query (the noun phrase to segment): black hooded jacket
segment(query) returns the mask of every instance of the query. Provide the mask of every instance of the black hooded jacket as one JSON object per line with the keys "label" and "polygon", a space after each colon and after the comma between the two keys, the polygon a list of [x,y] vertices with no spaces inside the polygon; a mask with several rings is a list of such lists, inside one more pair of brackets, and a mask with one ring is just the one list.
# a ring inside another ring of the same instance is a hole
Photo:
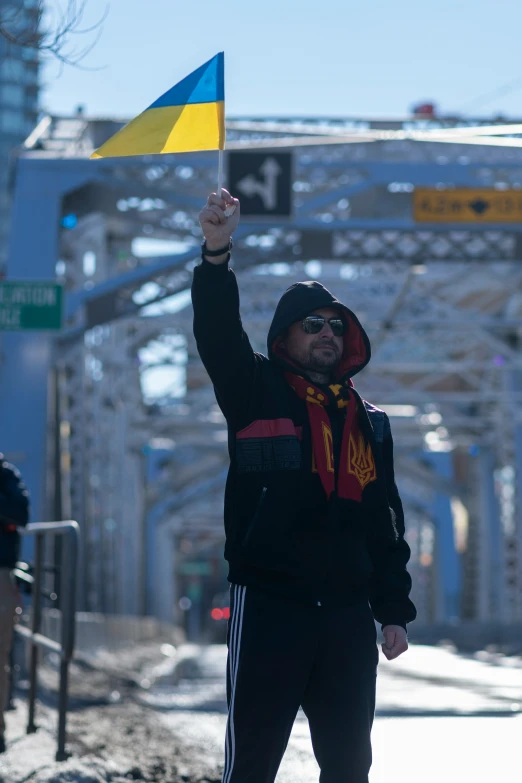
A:
{"label": "black hooded jacket", "polygon": [[[348,325],[343,353],[336,375],[338,381],[354,376],[370,361],[370,341],[355,315],[318,282],[297,283],[286,290],[277,307],[268,337],[268,358],[254,351],[241,324],[237,279],[228,264],[214,265],[204,261],[195,269],[192,291],[195,336],[200,356],[214,385],[217,401],[228,422],[230,465],[225,494],[225,557],[229,563],[229,582],[257,587],[299,600],[322,605],[345,606],[369,598],[375,618],[383,625],[394,624],[405,626],[417,616],[409,596],[411,580],[406,567],[411,552],[404,538],[404,522],[402,506],[394,479],[392,438],[386,414],[358,397],[359,425],[376,458],[377,480],[365,487],[362,503],[339,499],[334,492],[328,501],[320,479],[306,455],[311,453],[311,435],[306,404],[285,381],[284,370],[293,369],[277,351],[276,340],[288,326],[321,307],[337,307]],[[342,431],[343,422],[328,409],[334,435]]]}
{"label": "black hooded jacket", "polygon": [[15,528],[27,525],[29,514],[29,503],[27,490],[22,482],[20,474],[14,467],[5,461],[3,456],[0,452],[0,568],[14,568],[19,555],[20,536]]}

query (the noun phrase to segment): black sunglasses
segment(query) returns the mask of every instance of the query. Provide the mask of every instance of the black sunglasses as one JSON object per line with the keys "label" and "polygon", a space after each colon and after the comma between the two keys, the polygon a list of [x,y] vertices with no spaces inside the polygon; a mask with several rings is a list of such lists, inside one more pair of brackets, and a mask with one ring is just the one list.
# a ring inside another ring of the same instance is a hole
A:
{"label": "black sunglasses", "polygon": [[[315,315],[310,315],[303,319],[301,323],[303,330],[308,334],[318,334],[323,328],[327,320],[323,316]],[[334,335],[338,337],[343,336],[346,330],[346,325],[342,318],[336,317],[328,319],[328,322]]]}

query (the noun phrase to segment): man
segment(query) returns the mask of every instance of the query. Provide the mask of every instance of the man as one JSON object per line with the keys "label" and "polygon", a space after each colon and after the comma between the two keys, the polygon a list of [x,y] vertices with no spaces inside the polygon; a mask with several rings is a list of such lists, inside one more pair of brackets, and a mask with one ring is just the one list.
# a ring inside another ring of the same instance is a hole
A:
{"label": "man", "polygon": [[28,495],[19,473],[14,467],[6,462],[0,452],[0,753],[5,752],[5,727],[4,712],[7,702],[9,687],[9,661],[14,622],[17,604],[17,592],[12,571],[18,559],[20,542],[20,537],[16,527],[27,525],[29,513]]}
{"label": "man", "polygon": [[411,581],[405,568],[411,551],[404,539],[403,510],[394,479],[392,438],[386,414],[358,397],[350,379],[370,361],[370,341],[355,315],[318,282],[297,283],[289,288],[279,301],[268,336],[268,358],[253,351],[241,323],[236,278],[228,266],[232,235],[239,222],[239,202],[224,190],[222,198],[212,194],[199,217],[205,239],[202,263],[195,269],[192,290],[195,335],[199,353],[214,385],[217,400],[228,422],[231,464],[225,492],[226,554],[231,585],[231,619],[229,623],[227,685],[229,709],[223,783],[273,783],[300,705],[308,718],[321,783],[367,783],[371,759],[370,735],[374,712],[377,659],[375,619],[383,625],[385,657],[392,660],[407,649],[406,624],[417,616],[409,597]]}

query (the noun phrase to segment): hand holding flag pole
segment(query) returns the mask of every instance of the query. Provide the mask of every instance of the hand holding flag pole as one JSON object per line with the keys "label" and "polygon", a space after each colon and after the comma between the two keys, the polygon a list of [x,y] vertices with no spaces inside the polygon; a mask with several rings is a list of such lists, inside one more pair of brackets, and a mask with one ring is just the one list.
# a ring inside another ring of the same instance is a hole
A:
{"label": "hand holding flag pole", "polygon": [[165,93],[143,112],[131,121],[94,152],[91,157],[96,158],[176,153],[218,149],[218,194],[221,195],[223,184],[223,152],[225,144],[224,69],[224,52],[220,53],[186,77]]}

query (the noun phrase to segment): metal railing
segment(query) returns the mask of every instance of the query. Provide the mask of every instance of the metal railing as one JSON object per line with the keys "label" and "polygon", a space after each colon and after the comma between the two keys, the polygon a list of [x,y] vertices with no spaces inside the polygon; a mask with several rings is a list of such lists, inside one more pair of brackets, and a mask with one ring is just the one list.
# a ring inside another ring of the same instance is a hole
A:
{"label": "metal railing", "polygon": [[[60,656],[60,671],[58,705],[58,744],[55,760],[62,761],[69,757],[65,749],[68,699],[68,683],[69,665],[73,657],[75,638],[75,616],[76,582],[79,542],[79,526],[74,520],[62,522],[33,523],[18,531],[23,535],[35,535],[35,551],[32,593],[33,593],[31,627],[17,625],[16,630],[30,645],[29,682],[29,699],[27,733],[34,733],[37,729],[35,722],[35,708],[38,678],[38,651],[40,647],[53,651]],[[61,611],[61,641],[58,642],[41,633],[42,610],[41,601],[42,597],[50,597],[42,584],[44,569],[43,561],[44,547],[44,538],[48,535],[59,535],[64,537],[65,543],[62,554],[62,566],[60,570],[60,593],[58,599]]]}

